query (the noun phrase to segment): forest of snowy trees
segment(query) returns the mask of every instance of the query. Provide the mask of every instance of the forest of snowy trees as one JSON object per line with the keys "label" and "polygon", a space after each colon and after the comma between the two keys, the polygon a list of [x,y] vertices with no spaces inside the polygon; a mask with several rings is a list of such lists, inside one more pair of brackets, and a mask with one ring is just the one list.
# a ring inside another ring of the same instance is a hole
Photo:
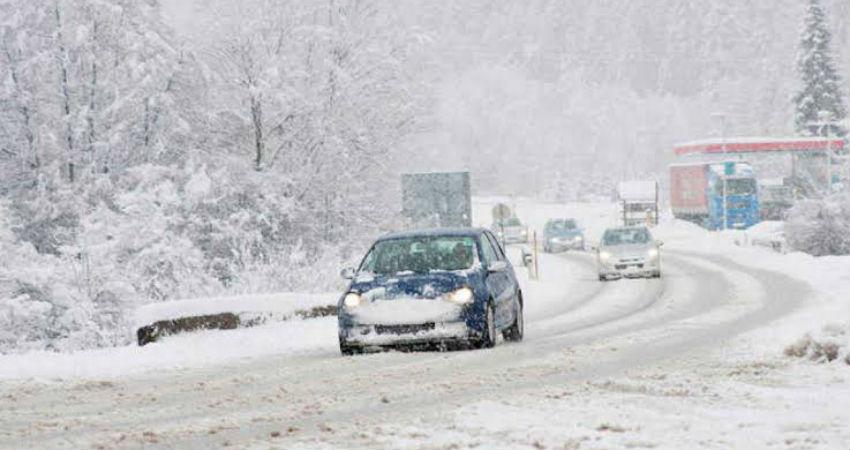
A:
{"label": "forest of snowy trees", "polygon": [[[331,11],[306,2],[253,2],[236,23],[210,23],[218,37],[204,46],[188,48],[164,22],[157,1],[71,1],[4,2],[0,8],[3,63],[0,67],[0,238],[4,255],[0,264],[0,351],[27,347],[68,348],[108,345],[127,340],[126,311],[136,303],[216,293],[302,289],[326,286],[351,246],[362,247],[361,240],[382,230],[395,212],[384,207],[386,190],[369,188],[385,178],[387,154],[412,127],[414,108],[400,61],[405,57],[407,43],[390,37],[381,12],[358,1],[342,2]],[[223,0],[217,9],[236,7]]]}
{"label": "forest of snowy trees", "polygon": [[[495,2],[484,0],[458,2],[337,0],[32,0],[0,0],[0,352],[45,349],[62,350],[126,343],[128,311],[145,302],[223,293],[325,289],[334,285],[340,264],[355,258],[369,239],[397,223],[397,174],[407,170],[471,168],[478,193],[546,194],[555,189],[568,198],[605,194],[619,178],[663,171],[674,142],[715,135],[720,131],[711,114],[720,110],[730,117],[730,134],[793,134],[793,96],[798,90],[797,53],[806,5],[798,0],[775,2],[640,0]],[[850,69],[850,27],[832,19],[838,68]],[[847,16],[850,5],[826,1],[832,17]]]}

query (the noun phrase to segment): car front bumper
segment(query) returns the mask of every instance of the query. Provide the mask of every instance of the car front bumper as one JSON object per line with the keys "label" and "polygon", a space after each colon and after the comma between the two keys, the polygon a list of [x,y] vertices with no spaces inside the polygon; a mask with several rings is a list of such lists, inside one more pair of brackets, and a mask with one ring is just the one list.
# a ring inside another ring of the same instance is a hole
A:
{"label": "car front bumper", "polygon": [[650,259],[631,259],[627,261],[599,261],[598,265],[600,277],[611,278],[632,278],[651,277],[660,274],[660,263],[659,259]]}
{"label": "car front bumper", "polygon": [[411,346],[427,344],[454,343],[465,343],[479,337],[479,333],[472,329],[463,321],[454,321],[452,322],[432,322],[419,324],[393,325],[370,324],[366,325],[357,324],[346,327],[340,327],[339,331],[341,342],[350,347],[358,347],[365,348],[374,347]]}
{"label": "car front bumper", "polygon": [[547,245],[551,251],[579,250],[584,249],[584,240],[573,240],[562,240],[560,241],[550,240]]}

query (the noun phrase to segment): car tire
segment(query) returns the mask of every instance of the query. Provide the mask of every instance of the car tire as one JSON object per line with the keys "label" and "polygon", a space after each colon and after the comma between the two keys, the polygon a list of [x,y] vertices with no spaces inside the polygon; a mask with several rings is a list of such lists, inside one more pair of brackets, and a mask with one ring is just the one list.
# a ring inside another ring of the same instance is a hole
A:
{"label": "car tire", "polygon": [[488,302],[486,306],[484,324],[484,329],[481,337],[476,346],[480,349],[491,348],[495,347],[496,343],[495,313],[492,302]]}
{"label": "car tire", "polygon": [[603,275],[599,274],[601,275],[598,275],[598,278],[600,282],[605,282],[607,281],[607,277]]}
{"label": "car tire", "polygon": [[340,337],[339,342],[340,351],[343,356],[351,356],[362,353],[362,348],[347,345],[344,340]]}
{"label": "car tire", "polygon": [[517,297],[517,311],[516,311],[514,324],[502,333],[506,341],[517,342],[522,341],[524,333],[524,320],[523,307],[522,294],[518,292]]}

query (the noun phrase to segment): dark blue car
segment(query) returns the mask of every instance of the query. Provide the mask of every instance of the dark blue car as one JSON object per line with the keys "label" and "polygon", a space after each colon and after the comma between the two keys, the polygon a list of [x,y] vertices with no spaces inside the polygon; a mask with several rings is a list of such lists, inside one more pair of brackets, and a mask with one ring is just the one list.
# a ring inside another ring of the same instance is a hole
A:
{"label": "dark blue car", "polygon": [[440,229],[389,234],[374,243],[357,270],[345,269],[342,275],[353,281],[338,303],[339,339],[341,352],[347,355],[384,347],[420,346],[488,348],[495,345],[498,332],[508,341],[520,341],[523,336],[523,297],[512,266],[492,233],[483,229]]}

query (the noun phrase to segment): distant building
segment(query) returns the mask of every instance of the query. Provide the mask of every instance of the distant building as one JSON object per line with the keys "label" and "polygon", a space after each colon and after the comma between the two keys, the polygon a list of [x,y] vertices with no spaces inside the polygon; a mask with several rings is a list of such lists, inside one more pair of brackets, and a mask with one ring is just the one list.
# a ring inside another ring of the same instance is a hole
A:
{"label": "distant building", "polygon": [[847,144],[843,139],[833,138],[805,137],[780,138],[770,137],[740,137],[738,138],[714,139],[683,143],[675,146],[674,152],[683,161],[717,162],[732,159],[746,159],[753,167],[755,175],[760,184],[774,184],[778,183],[794,187],[799,195],[809,195],[819,192],[827,192],[837,183],[846,181],[849,175],[847,165],[843,163],[847,150]]}

